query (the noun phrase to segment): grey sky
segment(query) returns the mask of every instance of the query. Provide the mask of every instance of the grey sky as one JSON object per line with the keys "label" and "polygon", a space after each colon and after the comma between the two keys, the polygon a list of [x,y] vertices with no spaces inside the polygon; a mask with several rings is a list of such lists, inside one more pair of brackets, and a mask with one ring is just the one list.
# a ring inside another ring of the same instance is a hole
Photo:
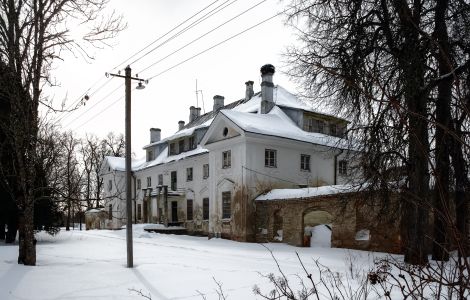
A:
{"label": "grey sky", "polygon": [[[295,87],[282,72],[283,68],[281,54],[287,46],[294,41],[291,30],[283,26],[284,16],[279,16],[162,74],[151,79],[145,90],[132,90],[132,147],[138,158],[143,155],[142,147],[149,142],[149,127],[161,128],[163,138],[172,134],[177,130],[179,120],[188,121],[189,107],[196,104],[196,78],[198,82],[198,89],[202,90],[204,104],[199,93],[199,106],[204,106],[206,112],[212,109],[214,94],[224,95],[226,104],[244,97],[245,82],[252,79],[255,83],[255,92],[260,90],[259,68],[268,62],[278,67],[274,79],[275,83],[295,92]],[[125,68],[124,64],[113,70],[114,67],[183,21],[216,0],[132,0],[110,0],[110,6],[125,17],[128,27],[113,41],[114,47],[90,51],[96,58],[88,63],[82,58],[68,54],[64,56],[64,62],[58,64],[53,72],[62,86],[51,91],[57,106],[67,96],[67,105],[78,99],[91,85],[98,83],[89,91],[90,97],[86,105],[71,113],[57,116],[65,129],[74,131],[82,136],[86,133],[93,133],[102,137],[110,131],[124,133],[124,79],[115,78],[93,95],[94,90],[106,82],[104,72],[116,72]],[[250,0],[227,1],[219,0],[207,12],[226,2],[227,7],[218,13],[131,65],[133,75],[138,73],[140,78],[150,78],[202,51],[274,15],[283,9],[283,4],[277,0],[254,1]],[[167,58],[166,56],[233,17],[254,6],[260,4],[248,12]],[[171,34],[128,62],[132,61],[167,39]],[[108,97],[104,98],[117,87],[117,90]]]}

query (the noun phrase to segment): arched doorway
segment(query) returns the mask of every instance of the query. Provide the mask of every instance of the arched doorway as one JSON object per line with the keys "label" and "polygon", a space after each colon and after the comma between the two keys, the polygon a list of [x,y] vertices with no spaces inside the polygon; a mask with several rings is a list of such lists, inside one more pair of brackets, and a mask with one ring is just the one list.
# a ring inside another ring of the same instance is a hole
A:
{"label": "arched doorway", "polygon": [[305,212],[303,216],[303,220],[304,240],[303,246],[308,247],[322,247],[331,248],[331,238],[332,230],[333,216],[329,213],[325,211],[319,210],[310,210]]}
{"label": "arched doorway", "polygon": [[282,241],[283,239],[283,218],[281,214],[281,210],[279,209],[275,211],[273,215],[273,232],[272,230],[273,235],[272,239],[275,241]]}

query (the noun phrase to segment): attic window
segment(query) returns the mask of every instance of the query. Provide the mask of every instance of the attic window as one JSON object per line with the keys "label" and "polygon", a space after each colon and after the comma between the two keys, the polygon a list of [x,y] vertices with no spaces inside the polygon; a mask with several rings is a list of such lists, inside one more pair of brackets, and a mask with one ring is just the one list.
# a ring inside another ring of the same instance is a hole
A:
{"label": "attic window", "polygon": [[223,136],[226,137],[228,133],[228,129],[226,126],[223,130]]}

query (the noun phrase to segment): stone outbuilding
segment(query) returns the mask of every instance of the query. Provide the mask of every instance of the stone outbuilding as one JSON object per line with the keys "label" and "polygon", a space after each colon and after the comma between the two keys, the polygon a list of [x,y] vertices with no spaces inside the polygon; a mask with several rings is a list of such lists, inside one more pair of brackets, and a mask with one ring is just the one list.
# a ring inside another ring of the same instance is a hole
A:
{"label": "stone outbuilding", "polygon": [[319,188],[287,189],[273,190],[265,195],[258,196],[255,201],[256,210],[257,242],[283,242],[296,246],[309,246],[320,240],[314,234],[325,235],[329,230],[330,247],[345,248],[394,253],[402,253],[402,246],[399,222],[398,218],[387,218],[392,215],[379,217],[379,210],[369,205],[364,205],[364,201],[375,197],[369,193],[347,191],[346,186],[324,186]]}
{"label": "stone outbuilding", "polygon": [[108,224],[109,220],[109,215],[105,210],[104,208],[94,208],[96,209],[91,209],[85,212],[85,216],[86,230],[95,229],[108,229],[112,227]]}

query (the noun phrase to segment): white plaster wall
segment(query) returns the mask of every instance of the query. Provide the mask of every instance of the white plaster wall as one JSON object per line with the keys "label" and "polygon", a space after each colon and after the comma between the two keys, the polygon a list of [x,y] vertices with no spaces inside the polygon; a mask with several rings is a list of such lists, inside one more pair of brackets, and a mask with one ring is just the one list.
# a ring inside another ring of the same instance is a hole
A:
{"label": "white plaster wall", "polygon": [[[233,198],[235,187],[241,186],[242,176],[242,167],[246,159],[246,149],[243,136],[238,136],[233,138],[227,139],[213,143],[207,146],[209,150],[209,159],[211,179],[209,182],[209,208],[210,212],[209,221],[209,232],[214,233],[221,233],[222,211],[222,192],[231,191]],[[222,168],[223,162],[222,152],[231,150],[231,168]]]}
{"label": "white plaster wall", "polygon": [[[246,180],[249,184],[251,189],[256,188],[256,183],[267,182],[271,182],[282,186],[315,185],[330,185],[334,183],[334,155],[340,152],[326,147],[299,142],[292,140],[269,137],[259,137],[253,136],[247,138]],[[277,167],[265,167],[265,149],[272,149],[277,151]],[[310,172],[301,170],[300,167],[301,154],[305,154],[310,155]]]}
{"label": "white plaster wall", "polygon": [[[142,189],[136,191],[137,197],[137,203],[142,203],[144,195],[143,189],[147,187],[147,177],[151,177],[152,185],[154,192],[158,183],[158,178],[159,174],[163,174],[163,185],[168,185],[169,192],[171,188],[171,171],[177,171],[177,190],[186,193],[186,199],[193,199],[193,208],[197,205],[202,207],[202,199],[208,196],[208,182],[212,175],[211,173],[208,179],[203,179],[203,165],[209,163],[209,153],[205,153],[179,160],[137,171],[133,174],[136,178],[141,180],[142,185]],[[156,200],[154,197],[151,202],[151,214],[150,219],[157,216],[157,209]],[[193,167],[193,181],[187,181],[186,168]],[[185,207],[178,207],[181,209],[186,210],[186,203],[182,204]]]}

